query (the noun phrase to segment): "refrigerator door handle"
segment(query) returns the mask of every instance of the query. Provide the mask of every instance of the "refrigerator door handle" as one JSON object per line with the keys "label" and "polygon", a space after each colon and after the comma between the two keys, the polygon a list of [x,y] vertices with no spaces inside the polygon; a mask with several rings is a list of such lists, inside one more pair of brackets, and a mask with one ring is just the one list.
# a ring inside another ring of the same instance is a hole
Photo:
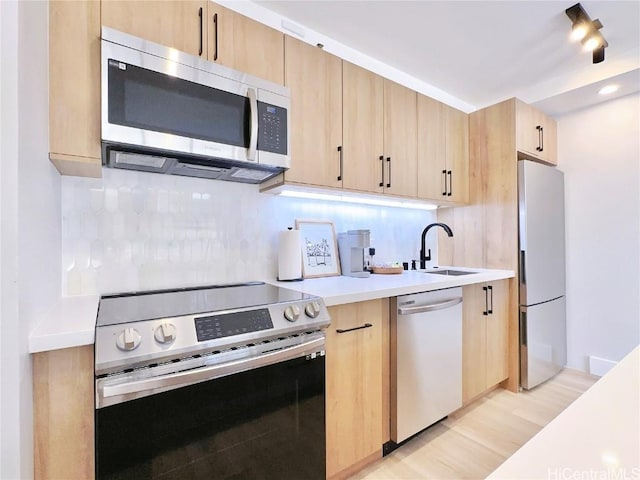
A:
{"label": "refrigerator door handle", "polygon": [[521,285],[526,285],[526,272],[525,267],[526,253],[523,249],[520,252],[520,281]]}

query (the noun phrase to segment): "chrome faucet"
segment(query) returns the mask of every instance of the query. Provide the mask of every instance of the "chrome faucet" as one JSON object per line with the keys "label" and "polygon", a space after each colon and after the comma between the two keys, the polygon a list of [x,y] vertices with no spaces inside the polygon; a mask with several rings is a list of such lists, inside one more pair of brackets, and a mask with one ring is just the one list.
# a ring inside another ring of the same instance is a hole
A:
{"label": "chrome faucet", "polygon": [[453,237],[453,233],[450,227],[443,223],[431,223],[423,230],[421,238],[420,264],[420,269],[426,269],[426,261],[431,261],[431,253],[430,248],[425,256],[425,240],[427,232],[433,227],[439,226],[443,228],[449,237]]}

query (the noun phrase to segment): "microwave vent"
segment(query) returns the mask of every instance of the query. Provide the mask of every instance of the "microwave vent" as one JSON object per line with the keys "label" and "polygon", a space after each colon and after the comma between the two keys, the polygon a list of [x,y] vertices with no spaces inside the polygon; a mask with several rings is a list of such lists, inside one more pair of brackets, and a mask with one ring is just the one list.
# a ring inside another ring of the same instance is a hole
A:
{"label": "microwave vent", "polygon": [[230,176],[238,179],[256,181],[263,181],[273,176],[273,172],[257,170],[252,170],[243,168],[239,168]]}
{"label": "microwave vent", "polygon": [[149,167],[159,169],[163,169],[168,159],[165,157],[149,155],[142,155],[135,153],[123,152],[117,151],[113,153],[115,166],[120,167],[124,167],[128,166],[135,167]]}

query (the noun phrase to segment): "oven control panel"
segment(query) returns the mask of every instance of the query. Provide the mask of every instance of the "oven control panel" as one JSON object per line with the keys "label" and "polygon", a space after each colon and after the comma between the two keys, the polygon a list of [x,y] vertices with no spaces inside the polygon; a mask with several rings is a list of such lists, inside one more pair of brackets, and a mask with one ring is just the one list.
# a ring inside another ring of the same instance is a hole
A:
{"label": "oven control panel", "polygon": [[100,375],[152,363],[169,361],[211,349],[219,350],[266,341],[270,339],[326,328],[331,322],[328,311],[321,298],[312,298],[304,300],[291,301],[238,310],[223,311],[103,326],[96,329],[96,373]]}
{"label": "oven control panel", "polygon": [[196,337],[199,342],[231,336],[254,332],[273,328],[273,324],[268,309],[265,308],[261,309],[229,313],[195,318]]}

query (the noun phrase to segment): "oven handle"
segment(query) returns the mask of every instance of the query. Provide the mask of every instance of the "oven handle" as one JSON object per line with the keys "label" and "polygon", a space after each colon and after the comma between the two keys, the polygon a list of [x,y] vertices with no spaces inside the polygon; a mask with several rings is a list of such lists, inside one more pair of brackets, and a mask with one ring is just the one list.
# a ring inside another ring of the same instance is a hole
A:
{"label": "oven handle", "polygon": [[252,88],[248,88],[247,92],[247,96],[249,100],[251,120],[250,131],[250,137],[249,146],[247,154],[247,159],[255,162],[257,149],[258,133],[258,116],[257,93],[256,89]]}
{"label": "oven handle", "polygon": [[210,366],[137,381],[113,385],[103,385],[102,398],[141,392],[168,387],[185,385],[221,377],[285,361],[316,352],[324,348],[325,340],[324,336],[295,346],[267,353],[260,356],[228,362],[223,364]]}

